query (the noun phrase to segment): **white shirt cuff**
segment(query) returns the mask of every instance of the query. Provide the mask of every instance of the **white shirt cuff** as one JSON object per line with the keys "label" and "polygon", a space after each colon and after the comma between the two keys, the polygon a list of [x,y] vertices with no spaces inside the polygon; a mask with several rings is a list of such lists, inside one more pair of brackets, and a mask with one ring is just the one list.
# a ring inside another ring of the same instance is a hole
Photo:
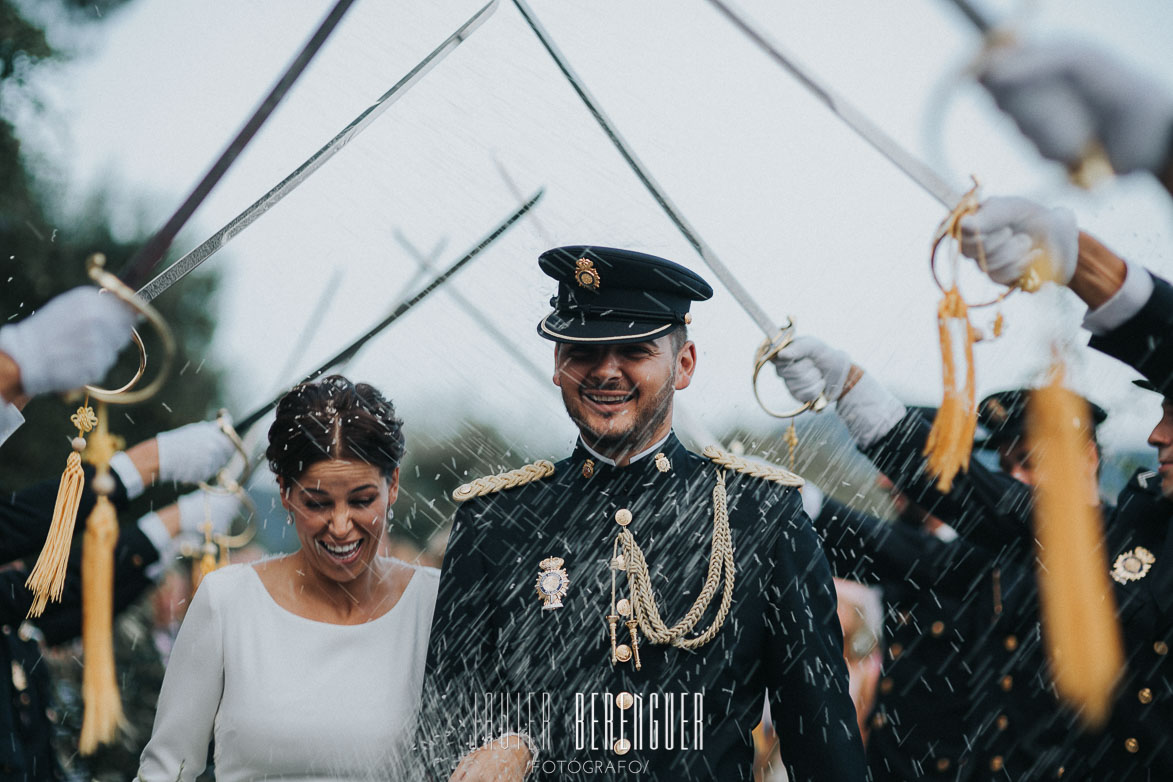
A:
{"label": "white shirt cuff", "polygon": [[144,490],[144,485],[141,475],[131,459],[125,452],[119,451],[112,456],[109,463],[110,469],[117,474],[127,493],[128,500],[132,501],[141,496]]}
{"label": "white shirt cuff", "polygon": [[25,421],[22,414],[14,404],[0,401],[0,444],[14,433]]}
{"label": "white shirt cuff", "polygon": [[138,520],[138,527],[151,542],[160,554],[160,560],[164,557],[171,545],[172,538],[166,527],[156,512],[149,512]]}
{"label": "white shirt cuff", "polygon": [[1152,277],[1145,268],[1126,260],[1126,277],[1120,289],[1106,302],[1094,310],[1089,311],[1083,321],[1083,327],[1095,335],[1102,335],[1119,327],[1136,315],[1152,295],[1154,288]]}

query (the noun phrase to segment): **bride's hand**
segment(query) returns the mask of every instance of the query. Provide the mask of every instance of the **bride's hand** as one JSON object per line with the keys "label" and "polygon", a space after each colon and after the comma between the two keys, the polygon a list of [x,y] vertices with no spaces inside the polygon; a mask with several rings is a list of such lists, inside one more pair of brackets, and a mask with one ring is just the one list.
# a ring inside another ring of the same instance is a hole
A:
{"label": "bride's hand", "polygon": [[518,736],[509,736],[494,741],[481,747],[464,757],[449,782],[522,782],[525,778],[531,762],[531,752]]}

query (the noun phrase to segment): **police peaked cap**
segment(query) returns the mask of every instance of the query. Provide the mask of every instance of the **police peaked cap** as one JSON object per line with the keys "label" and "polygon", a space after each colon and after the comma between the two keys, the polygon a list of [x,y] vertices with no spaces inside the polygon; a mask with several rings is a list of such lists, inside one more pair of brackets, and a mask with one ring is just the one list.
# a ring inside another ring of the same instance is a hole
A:
{"label": "police peaked cap", "polygon": [[[994,393],[984,398],[978,405],[978,423],[984,431],[975,438],[976,445],[988,448],[995,448],[1000,444],[1020,438],[1025,430],[1026,424],[1027,405],[1031,389],[1014,389]],[[1085,399],[1092,419],[1091,426],[1087,426],[1087,422],[1082,422],[1090,435],[1094,434],[1094,430],[1107,418],[1107,412],[1101,407]]]}
{"label": "police peaked cap", "polygon": [[713,296],[713,288],[696,273],[672,261],[635,251],[593,246],[568,246],[547,250],[538,259],[543,272],[558,281],[558,295],[549,301],[554,310],[538,324],[538,333],[544,338],[561,343],[620,343],[653,340],[690,322],[689,308],[692,302],[707,300]]}

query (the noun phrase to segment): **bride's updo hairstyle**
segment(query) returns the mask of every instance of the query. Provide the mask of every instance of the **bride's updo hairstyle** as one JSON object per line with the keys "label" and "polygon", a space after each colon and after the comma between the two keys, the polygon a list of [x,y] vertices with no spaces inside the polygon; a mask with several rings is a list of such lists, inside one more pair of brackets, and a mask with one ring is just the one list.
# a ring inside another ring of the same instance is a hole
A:
{"label": "bride's updo hairstyle", "polygon": [[405,450],[405,438],[402,430],[403,422],[396,415],[393,404],[371,385],[363,383],[355,384],[341,375],[331,375],[319,381],[304,383],[293,388],[278,403],[275,420],[269,430],[269,445],[265,454],[271,470],[286,486],[296,481],[312,465],[323,460],[342,459],[363,462],[377,468],[384,478],[390,479],[401,460]]}

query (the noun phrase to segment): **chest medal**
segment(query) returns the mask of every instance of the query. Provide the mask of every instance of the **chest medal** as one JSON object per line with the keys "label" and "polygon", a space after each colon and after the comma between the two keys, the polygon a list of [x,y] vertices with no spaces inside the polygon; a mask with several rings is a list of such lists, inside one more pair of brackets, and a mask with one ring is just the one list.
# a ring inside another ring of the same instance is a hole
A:
{"label": "chest medal", "polygon": [[1149,572],[1156,558],[1150,551],[1143,547],[1138,546],[1132,550],[1121,554],[1116,559],[1110,574],[1113,579],[1119,583],[1124,584],[1144,578]]}
{"label": "chest medal", "polygon": [[538,575],[535,586],[538,593],[543,602],[542,609],[547,611],[563,607],[562,598],[566,595],[569,583],[568,572],[563,568],[564,560],[557,557],[549,557],[540,562],[541,571]]}

